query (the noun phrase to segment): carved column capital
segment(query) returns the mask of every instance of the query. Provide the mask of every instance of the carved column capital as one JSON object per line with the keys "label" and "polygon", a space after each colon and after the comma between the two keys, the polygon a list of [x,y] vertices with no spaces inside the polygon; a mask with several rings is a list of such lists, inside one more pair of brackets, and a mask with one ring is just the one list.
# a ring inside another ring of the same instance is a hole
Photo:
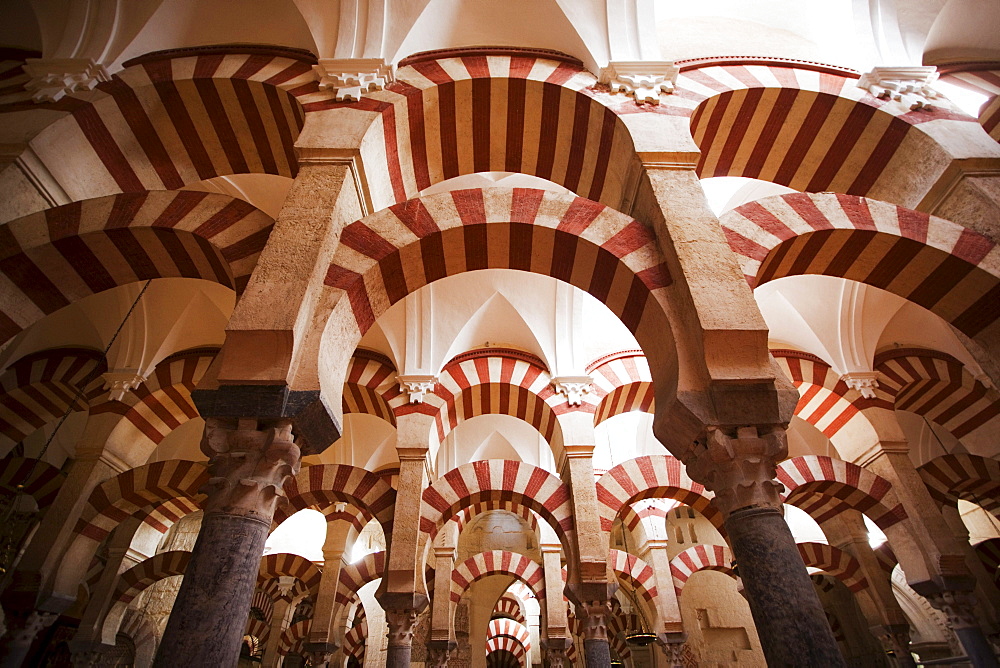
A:
{"label": "carved column capital", "polygon": [[277,499],[284,496],[283,487],[285,481],[299,471],[301,454],[298,446],[294,443],[289,420],[259,421],[253,418],[225,419],[208,417],[201,448],[212,457],[209,466],[209,482],[200,490],[208,495],[204,512],[238,515],[258,520],[270,525]]}
{"label": "carved column capital", "polygon": [[750,507],[765,508],[781,508],[780,494],[784,488],[780,483],[774,480],[776,473],[776,463],[787,455],[787,441],[784,429],[779,427],[760,433],[758,428],[753,426],[741,427],[735,430],[725,430],[719,427],[708,426],[704,447],[685,462],[689,475],[715,493],[714,503],[725,516],[737,510]]}
{"label": "carved column capital", "polygon": [[426,665],[430,668],[446,668],[451,657],[457,648],[457,642],[453,640],[431,640],[426,645],[428,658]]}
{"label": "carved column capital", "polygon": [[966,628],[979,628],[978,616],[975,608],[976,598],[970,591],[944,590],[936,593],[925,594],[925,597],[930,604],[945,615],[949,626],[953,631]]}
{"label": "carved column capital", "polygon": [[598,600],[596,601],[586,601],[577,605],[577,615],[581,620],[581,632],[585,640],[607,640],[607,617],[611,612],[610,600]]}
{"label": "carved column capital", "polygon": [[408,647],[412,645],[412,641],[418,617],[418,612],[414,609],[387,609],[385,611],[388,628],[388,646],[393,647],[405,646]]}
{"label": "carved column capital", "polygon": [[339,650],[339,646],[335,643],[309,642],[304,645],[305,654],[310,666],[320,666],[329,663],[333,656]]}
{"label": "carved column capital", "polygon": [[542,641],[542,646],[545,651],[545,657],[550,668],[561,668],[570,665],[567,656],[567,652],[572,643],[571,638],[559,637],[551,637]]}
{"label": "carved column capital", "polygon": [[671,668],[684,665],[684,653],[685,649],[686,635],[682,634],[676,634],[681,637],[662,637],[667,634],[661,634],[661,638],[658,644],[666,659],[667,665]]}

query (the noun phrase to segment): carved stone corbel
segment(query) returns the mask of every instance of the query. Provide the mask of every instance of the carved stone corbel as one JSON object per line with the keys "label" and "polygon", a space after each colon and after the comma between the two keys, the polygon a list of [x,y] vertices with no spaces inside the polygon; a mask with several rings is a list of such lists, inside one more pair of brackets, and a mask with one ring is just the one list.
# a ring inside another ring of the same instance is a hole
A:
{"label": "carved stone corbel", "polygon": [[395,378],[399,384],[400,390],[407,393],[411,404],[423,403],[425,394],[433,392],[438,382],[437,376],[428,375],[400,375]]}
{"label": "carved stone corbel", "polygon": [[864,398],[871,399],[876,398],[876,394],[875,389],[879,387],[878,379],[879,373],[872,370],[872,372],[849,372],[842,375],[841,378],[849,388],[859,392]]}
{"label": "carved stone corbel", "polygon": [[673,61],[613,61],[600,71],[599,83],[609,86],[613,93],[623,93],[634,96],[638,103],[660,104],[660,95],[673,93],[675,84],[679,71]]}
{"label": "carved stone corbel", "polygon": [[551,378],[551,383],[556,392],[565,396],[570,406],[579,406],[583,401],[584,396],[592,391],[593,379],[591,376],[559,376]]}
{"label": "carved stone corbel", "polygon": [[24,85],[26,89],[32,92],[32,100],[37,103],[56,102],[70,93],[93,90],[98,83],[112,80],[106,68],[89,58],[60,58],[58,59],[28,59],[24,67],[25,72],[32,78]]}
{"label": "carved stone corbel", "polygon": [[319,89],[332,91],[336,101],[358,101],[367,93],[381,90],[394,80],[393,67],[381,58],[353,59],[320,59],[313,69],[319,80]]}
{"label": "carved stone corbel", "polygon": [[876,67],[870,72],[863,74],[857,83],[858,87],[867,90],[878,99],[891,100],[912,111],[920,110],[933,111],[935,107],[942,106],[943,97],[929,85],[939,77],[936,66],[910,66],[908,67]]}

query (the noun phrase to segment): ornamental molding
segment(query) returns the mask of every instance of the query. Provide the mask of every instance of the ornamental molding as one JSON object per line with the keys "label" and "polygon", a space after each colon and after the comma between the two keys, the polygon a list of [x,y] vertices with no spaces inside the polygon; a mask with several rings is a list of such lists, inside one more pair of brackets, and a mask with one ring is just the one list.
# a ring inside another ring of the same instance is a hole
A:
{"label": "ornamental molding", "polygon": [[557,393],[565,396],[570,406],[579,406],[583,401],[584,396],[592,391],[593,379],[589,374],[584,376],[560,376],[551,378],[551,385]]}
{"label": "ornamental molding", "polygon": [[949,107],[940,93],[929,86],[940,76],[935,66],[909,66],[907,67],[876,67],[870,72],[864,74],[860,77],[857,86],[868,91],[876,98],[895,102],[911,111],[933,111],[936,107]]}
{"label": "ornamental molding", "polygon": [[400,390],[408,394],[410,404],[423,403],[425,394],[433,392],[438,382],[438,377],[431,375],[400,375],[395,378],[399,384]]}
{"label": "ornamental molding", "polygon": [[109,400],[122,402],[126,394],[132,391],[145,382],[146,378],[135,369],[117,369],[101,374],[104,381],[104,389],[109,391]]}
{"label": "ornamental molding", "polygon": [[600,71],[599,83],[610,86],[612,93],[623,93],[634,96],[637,102],[658,105],[660,101],[660,95],[673,93],[679,69],[673,61],[613,61]]}
{"label": "ornamental molding", "polygon": [[875,371],[869,372],[849,372],[842,375],[841,378],[849,388],[860,393],[863,398],[870,399],[876,398],[876,394],[875,389],[879,387],[878,379],[879,373]]}
{"label": "ornamental molding", "polygon": [[98,83],[110,81],[111,77],[105,67],[88,58],[62,58],[60,59],[28,59],[23,69],[31,78],[25,85],[26,89],[32,93],[32,100],[37,103],[57,102],[70,93],[93,90]]}
{"label": "ornamental molding", "polygon": [[384,89],[387,84],[394,82],[394,69],[381,58],[352,58],[350,59],[320,59],[313,69],[319,80],[319,89],[332,91],[336,101],[346,101],[357,102],[366,94]]}

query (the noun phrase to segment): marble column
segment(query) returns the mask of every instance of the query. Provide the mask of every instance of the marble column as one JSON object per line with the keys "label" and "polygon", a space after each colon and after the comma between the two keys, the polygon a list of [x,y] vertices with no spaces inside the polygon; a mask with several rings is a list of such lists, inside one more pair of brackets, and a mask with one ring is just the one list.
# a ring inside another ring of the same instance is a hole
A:
{"label": "marble column", "polygon": [[388,632],[388,638],[386,658],[386,668],[409,668],[411,658],[412,642],[418,616],[418,612],[413,609],[385,609]]}
{"label": "marble column", "polygon": [[924,595],[930,604],[945,614],[949,626],[958,638],[974,668],[994,668],[998,666],[997,658],[989,642],[980,625],[974,596],[968,591],[945,591]]}
{"label": "marble column", "polygon": [[608,600],[583,601],[577,608],[577,616],[582,620],[582,633],[584,640],[585,665],[589,668],[610,668],[611,662],[610,646],[607,633],[607,616],[611,614],[611,610]]}
{"label": "marble column", "polygon": [[336,595],[347,539],[351,524],[345,520],[339,519],[327,523],[327,534],[323,549],[324,565],[315,606],[312,622],[305,649],[311,656],[312,666],[326,665],[339,646],[334,642],[334,621],[337,610]]}
{"label": "marble column", "polygon": [[772,427],[758,434],[758,428],[750,426],[728,431],[714,427],[707,428],[704,448],[686,462],[689,475],[715,493],[714,504],[723,514],[728,535],[767,662],[772,666],[839,667],[844,663],[813,585],[782,512],[780,498],[781,484],[775,481],[775,463],[788,454],[784,428]]}
{"label": "marble column", "polygon": [[292,440],[291,423],[286,418],[261,424],[254,418],[227,419],[207,418],[202,448],[212,453],[203,522],[154,663],[157,668],[173,668],[177,666],[214,668],[234,665],[239,655],[246,614],[255,585],[264,545],[284,482],[299,470],[300,449]]}

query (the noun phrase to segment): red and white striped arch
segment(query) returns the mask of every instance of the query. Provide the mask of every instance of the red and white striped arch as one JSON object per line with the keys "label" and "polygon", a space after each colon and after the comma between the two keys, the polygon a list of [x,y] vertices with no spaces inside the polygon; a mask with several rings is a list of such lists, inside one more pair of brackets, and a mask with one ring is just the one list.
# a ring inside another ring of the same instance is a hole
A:
{"label": "red and white striped arch", "polygon": [[3,492],[12,494],[21,491],[29,495],[34,499],[40,511],[44,511],[55,499],[60,489],[65,476],[58,468],[44,461],[30,458],[8,456],[0,460],[0,488]]}
{"label": "red and white striped arch", "polygon": [[899,151],[931,150],[935,142],[918,127],[921,123],[937,120],[964,122],[973,121],[968,116],[943,110],[929,111],[908,111],[901,106],[878,99],[857,86],[857,74],[825,68],[809,69],[785,65],[737,64],[691,68],[681,72],[669,104],[671,113],[690,116],[692,136],[702,152],[697,171],[701,177],[740,176],[775,182],[800,191],[818,192],[833,191],[863,196],[883,185],[879,180]]}
{"label": "red and white striped arch", "polygon": [[278,654],[282,656],[286,656],[290,654],[300,654],[305,650],[303,646],[308,636],[311,625],[311,619],[303,619],[291,625],[283,631],[278,647]]}
{"label": "red and white striped arch", "polygon": [[511,619],[523,625],[526,624],[526,617],[521,602],[515,597],[505,593],[497,602],[491,615],[505,617]]}
{"label": "red and white striped arch", "polygon": [[487,631],[487,639],[499,636],[508,636],[513,638],[522,644],[528,652],[531,648],[530,632],[525,625],[511,619],[492,619],[489,623]]}
{"label": "red and white striped arch", "polygon": [[386,309],[410,293],[440,278],[478,269],[497,268],[520,270],[551,276],[584,289],[612,310],[640,341],[662,341],[663,333],[669,329],[663,304],[663,289],[672,282],[651,228],[599,203],[561,193],[525,188],[490,188],[459,190],[410,200],[366,217],[347,226],[325,278],[326,285],[346,293],[335,308],[338,316],[354,321],[359,336],[364,334]]}
{"label": "red and white striped arch", "polygon": [[366,625],[355,625],[345,635],[343,649],[345,656],[357,659],[360,664],[363,666],[366,649],[367,628]]}
{"label": "red and white striped arch", "polygon": [[176,550],[159,553],[142,561],[119,575],[113,599],[114,603],[128,604],[144,590],[158,581],[171,576],[183,575],[189,562],[191,553],[187,551]]}
{"label": "red and white striped arch", "polygon": [[263,630],[259,633],[252,633],[261,639],[262,634],[266,634],[273,613],[274,603],[270,597],[263,591],[259,589],[255,589],[252,596],[250,606],[251,609],[256,608],[264,618],[263,620],[255,620],[252,614],[250,615],[251,627],[254,621],[263,626]]}
{"label": "red and white striped arch", "polygon": [[287,507],[275,512],[275,521],[279,523],[295,512],[307,508],[315,508],[326,514],[336,511],[336,503],[350,503],[361,511],[366,520],[377,519],[390,536],[396,492],[383,478],[364,469],[342,464],[322,464],[303,467],[298,475],[286,483],[284,488],[288,499]]}
{"label": "red and white striped arch", "polygon": [[907,518],[907,513],[888,480],[852,463],[824,456],[809,455],[786,460],[778,465],[776,478],[787,488],[782,501],[803,509],[820,523],[847,509],[857,510],[868,516],[877,525],[884,530]]}
{"label": "red and white striped arch", "polygon": [[512,504],[511,508],[524,506],[535,512],[554,529],[568,554],[572,552],[573,544],[567,535],[573,532],[572,496],[568,486],[559,479],[543,469],[521,462],[509,460],[484,460],[462,465],[444,474],[425,489],[422,495],[420,522],[420,531],[431,541],[443,525],[464,508],[486,501],[500,501]]}
{"label": "red and white striped arch", "polygon": [[191,394],[219,351],[215,348],[186,351],[169,356],[159,363],[147,379],[134,390],[125,394],[122,401],[106,401],[93,407],[91,414],[113,413],[121,415],[132,427],[130,436],[137,441],[145,439],[154,444],[158,444],[180,425],[200,415],[191,398]]}
{"label": "red and white striped arch", "polygon": [[609,564],[619,579],[628,583],[629,587],[641,595],[646,602],[652,605],[657,595],[657,589],[654,570],[648,563],[636,556],[617,549],[610,549],[609,554]]}
{"label": "red and white striped arch", "polygon": [[0,226],[0,292],[8,295],[0,311],[0,338],[3,342],[41,318],[84,297],[121,285],[154,278],[181,277],[210,280],[242,292],[273,225],[271,218],[246,202],[223,195],[189,191],[171,192],[159,191],[129,193],[74,202],[15,220]]}
{"label": "red and white striped arch", "polygon": [[1000,463],[994,459],[964,453],[945,455],[934,459],[918,468],[918,472],[933,498],[941,505],[956,507],[959,499],[973,502],[1000,518]]}
{"label": "red and white striped arch", "polygon": [[685,550],[674,557],[669,564],[676,594],[679,598],[688,579],[695,573],[701,570],[713,570],[725,573],[735,579],[736,576],[732,568],[733,556],[729,549],[725,546],[700,544]]}
{"label": "red and white striped arch", "polygon": [[849,590],[855,593],[867,587],[868,583],[861,569],[860,564],[852,555],[836,547],[826,544],[810,542],[803,542],[796,545],[805,565],[811,567],[820,569],[842,581]]}
{"label": "red and white striped arch", "polygon": [[306,590],[315,591],[319,586],[321,575],[317,567],[309,560],[297,554],[285,553],[273,553],[262,557],[258,572],[258,585],[282,576],[294,577],[301,582]]}
{"label": "red and white striped arch", "polygon": [[183,498],[198,504],[205,497],[198,490],[209,481],[206,463],[183,460],[168,460],[148,464],[128,470],[98,485],[91,494],[75,529],[76,533],[93,541],[99,543],[124,520],[131,516],[145,518],[152,509],[173,498]]}
{"label": "red and white striped arch", "polygon": [[875,200],[834,193],[795,193],[764,198],[743,205],[719,217],[725,234],[751,288],[788,275],[819,274],[859,281],[894,293],[928,309],[972,338],[994,323],[1000,315],[1000,251],[993,242],[978,233],[941,218]]}
{"label": "red and white striped arch", "polygon": [[992,578],[995,585],[1000,589],[1000,538],[992,538],[977,543],[974,547],[974,551],[986,570]]}
{"label": "red and white striped arch", "polygon": [[450,597],[453,608],[457,605],[464,593],[473,582],[492,575],[510,575],[529,587],[539,601],[545,599],[544,574],[540,565],[525,555],[503,550],[493,550],[474,555],[456,566],[452,571]]}
{"label": "red and white striped arch", "polygon": [[530,508],[519,503],[500,499],[490,499],[465,507],[450,520],[458,525],[459,533],[479,515],[491,511],[499,510],[514,514],[527,522],[531,530],[537,534],[538,530],[538,517]]}
{"label": "red and white striped arch", "polygon": [[488,668],[521,668],[528,652],[525,646],[516,639],[510,636],[495,636],[489,638],[486,643],[487,664]]}
{"label": "red and white striped arch", "polygon": [[[76,199],[114,193],[147,190],[172,190],[216,176],[247,173],[262,173],[293,177],[297,166],[293,146],[305,119],[301,104],[329,96],[320,92],[310,68],[315,59],[295,50],[235,46],[153,53],[126,63],[127,67],[108,82],[99,83],[87,102],[70,97],[45,107],[70,113],[51,124],[31,143],[37,155],[59,179]],[[17,93],[0,97],[0,109],[13,110],[32,105],[23,101],[30,93]],[[77,147],[68,163],[63,146]],[[85,182],[77,174],[88,174]]]}
{"label": "red and white striped arch", "polygon": [[[0,451],[6,451],[48,423],[61,417],[72,403],[75,410],[86,410],[88,405],[103,393],[101,374],[107,367],[103,356],[97,351],[78,348],[60,348],[33,353],[22,358],[7,367],[0,376]],[[81,395],[74,405],[75,394],[82,391]]]}
{"label": "red and white striped arch", "polygon": [[149,509],[143,521],[160,533],[165,533],[171,526],[182,518],[201,509],[200,504],[196,499],[188,497],[173,497],[155,505]]}
{"label": "red and white striped arch", "polygon": [[444,366],[439,375],[439,381],[432,393],[425,395],[424,403],[408,404],[406,395],[401,394],[389,401],[397,416],[412,412],[422,412],[434,415],[440,442],[461,422],[480,415],[491,414],[509,415],[528,422],[551,444],[558,433],[558,415],[570,409],[564,398],[557,394],[551,386],[551,377],[540,361],[525,353],[500,349],[488,349],[460,355]]}
{"label": "red and white striped arch", "polygon": [[639,500],[653,498],[671,498],[691,507],[703,514],[719,530],[724,526],[721,514],[710,502],[714,495],[689,477],[683,464],[670,454],[638,457],[619,464],[600,477],[597,482],[597,492],[602,530],[610,531],[616,518],[628,504]]}
{"label": "red and white striped arch", "polygon": [[1000,142],[1000,69],[987,67],[983,69],[947,72],[941,76],[941,80],[989,97],[979,110],[978,119],[983,128],[996,140]]}
{"label": "red and white striped arch", "polygon": [[381,551],[365,555],[362,559],[349,564],[345,563],[341,564],[335,598],[336,603],[343,606],[349,605],[356,594],[363,586],[381,577],[384,573],[386,552]]}
{"label": "red and white striped arch", "polygon": [[626,351],[603,357],[588,366],[587,372],[594,379],[592,395],[585,398],[598,401],[594,419],[595,426],[614,416],[633,411],[652,413],[654,408],[654,393],[649,365],[643,352],[639,350]]}
{"label": "red and white striped arch", "polygon": [[342,402],[344,413],[363,413],[376,416],[395,426],[396,422],[394,412],[387,402],[401,394],[396,378],[397,372],[390,359],[380,354],[358,348],[349,362],[347,377],[345,382]]}
{"label": "red and white striped arch", "polygon": [[[640,168],[630,133],[616,114],[642,111],[628,96],[614,96],[592,89],[597,80],[578,63],[562,57],[523,53],[514,55],[500,53],[405,61],[396,73],[396,81],[385,90],[371,94],[349,108],[378,114],[369,132],[370,148],[363,154],[371,182],[373,173],[386,173],[372,188],[375,210],[405,200],[436,183],[460,175],[486,171],[521,172],[553,181],[580,195],[619,209],[628,195],[628,184]],[[305,104],[306,111],[345,104]]]}
{"label": "red and white striped arch", "polygon": [[1000,412],[1000,393],[986,386],[969,373],[960,361],[944,353],[922,349],[896,349],[877,355],[875,359],[875,370],[880,372],[878,394],[886,394],[895,409],[909,411],[926,417],[941,425],[959,439],[980,429],[996,430],[996,419]]}

